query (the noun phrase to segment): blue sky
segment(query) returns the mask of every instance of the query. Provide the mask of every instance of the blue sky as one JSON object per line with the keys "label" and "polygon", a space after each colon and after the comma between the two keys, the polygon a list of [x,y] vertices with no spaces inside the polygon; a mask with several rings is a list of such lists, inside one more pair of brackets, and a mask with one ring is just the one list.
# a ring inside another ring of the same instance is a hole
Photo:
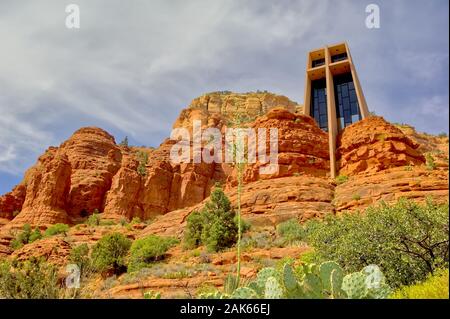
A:
{"label": "blue sky", "polygon": [[[120,140],[127,134],[132,144],[156,146],[170,134],[170,129],[180,110],[188,105],[193,98],[210,91],[225,90],[240,92],[266,90],[285,95],[302,104],[306,53],[311,49],[343,41],[348,42],[370,110],[391,121],[411,124],[421,131],[433,133],[448,132],[449,98],[448,88],[449,52],[449,4],[447,0],[343,1],[236,1],[225,0],[201,1],[110,1],[74,0],[69,2],[79,5],[81,13],[81,29],[71,31],[65,27],[65,3],[61,1],[26,1],[0,0],[0,194],[7,192],[20,181],[25,170],[36,162],[38,156],[50,145],[59,145],[81,126],[100,126]],[[380,5],[381,29],[367,29],[365,7],[371,3]]]}

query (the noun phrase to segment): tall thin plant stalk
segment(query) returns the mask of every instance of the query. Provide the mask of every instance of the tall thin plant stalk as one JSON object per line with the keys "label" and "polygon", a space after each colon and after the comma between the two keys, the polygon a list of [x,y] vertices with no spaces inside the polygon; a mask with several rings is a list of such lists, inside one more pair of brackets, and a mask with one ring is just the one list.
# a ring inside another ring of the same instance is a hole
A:
{"label": "tall thin plant stalk", "polygon": [[237,198],[237,213],[238,229],[237,252],[237,285],[239,286],[240,281],[241,259],[241,242],[242,234],[241,211],[241,203],[242,183],[243,171],[244,167],[244,163],[238,163],[237,166],[238,179]]}
{"label": "tall thin plant stalk", "polygon": [[[241,207],[241,198],[243,182],[243,173],[245,166],[245,162],[241,162],[237,162],[237,144],[235,141],[233,144],[233,153],[235,164],[236,169],[237,167],[237,178],[238,182],[237,191],[237,216],[238,228],[237,251],[237,262],[236,277],[235,288],[239,287],[240,283],[241,263],[241,248],[242,230]],[[234,117],[232,122],[234,127],[239,126],[244,122],[240,114],[236,113]],[[243,160],[245,161],[245,155]]]}

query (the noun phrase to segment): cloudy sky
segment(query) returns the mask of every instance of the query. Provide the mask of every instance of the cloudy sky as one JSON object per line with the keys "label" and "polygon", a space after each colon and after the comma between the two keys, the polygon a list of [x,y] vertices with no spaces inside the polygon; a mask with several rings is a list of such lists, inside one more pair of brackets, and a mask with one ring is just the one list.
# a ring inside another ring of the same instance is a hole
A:
{"label": "cloudy sky", "polygon": [[[433,133],[448,132],[449,98],[448,90],[449,48],[449,31],[448,0],[414,1],[408,0],[300,1],[222,0],[156,1],[88,0],[52,1],[0,0],[0,194],[8,191],[21,180],[23,173],[49,145],[58,145],[80,127],[93,125],[104,128],[120,140],[127,134],[132,144],[156,146],[169,135],[171,126],[180,111],[194,98],[209,91],[228,90],[239,92],[266,90],[285,95],[299,103],[303,102],[304,75],[307,51],[327,44],[348,41],[370,109],[392,121],[413,124],[418,130]],[[71,3],[79,4],[81,14],[81,28],[77,30],[65,28],[65,6]],[[369,29],[365,27],[366,6],[372,2],[380,5],[381,29]]]}

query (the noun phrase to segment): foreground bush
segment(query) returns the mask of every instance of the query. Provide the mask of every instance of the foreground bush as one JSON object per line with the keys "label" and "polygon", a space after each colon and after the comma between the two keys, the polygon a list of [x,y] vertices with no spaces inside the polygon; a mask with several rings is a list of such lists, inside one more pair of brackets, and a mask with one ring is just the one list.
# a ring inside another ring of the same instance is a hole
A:
{"label": "foreground bush", "polygon": [[92,250],[92,264],[95,270],[102,273],[110,273],[117,274],[126,270],[126,265],[125,258],[131,246],[131,241],[123,235],[119,233],[112,233],[104,236],[95,244]]}
{"label": "foreground bush", "polygon": [[259,271],[255,280],[250,282],[246,286],[237,288],[227,293],[215,292],[199,295],[200,298],[215,298],[250,299],[264,298],[269,299],[372,299],[378,299],[387,298],[391,291],[389,286],[385,282],[384,275],[376,265],[371,265],[364,267],[361,271],[345,275],[343,270],[337,263],[328,261],[319,265],[313,264],[305,264],[294,270],[290,264],[286,263],[279,269],[268,267],[264,268]]}
{"label": "foreground bush", "polygon": [[449,299],[449,269],[437,271],[434,275],[431,275],[423,282],[415,285],[403,287],[396,291],[391,297],[395,299]]}
{"label": "foreground bush", "polygon": [[130,253],[130,258],[128,266],[128,271],[135,271],[145,267],[149,264],[155,261],[162,259],[167,250],[179,242],[174,238],[168,238],[152,235],[147,237],[140,239],[135,240],[131,246]]}
{"label": "foreground bush", "polygon": [[55,299],[60,297],[62,289],[59,285],[57,271],[56,267],[38,259],[33,258],[28,261],[22,262],[15,262],[11,263],[6,261],[0,263],[0,298],[15,299]]}
{"label": "foreground bush", "polygon": [[187,228],[185,232],[184,243],[186,248],[194,248],[201,244],[206,245],[209,251],[218,251],[232,246],[237,242],[238,229],[238,225],[235,218],[235,213],[232,208],[229,200],[221,189],[216,187],[211,194],[210,199],[205,205],[205,207],[199,212],[196,211],[189,215],[187,222]]}
{"label": "foreground bush", "polygon": [[[429,273],[448,264],[449,234],[448,221],[448,205],[435,205],[430,201],[422,205],[405,200],[401,200],[394,205],[381,204],[381,206],[368,208],[365,214],[345,214],[341,217],[328,216],[322,223],[314,222],[308,232],[307,242],[315,248],[315,255],[322,260],[336,260],[347,271],[355,271],[371,264],[378,264],[387,278],[387,282],[394,288],[424,280]],[[305,228],[309,227],[307,222]]]}

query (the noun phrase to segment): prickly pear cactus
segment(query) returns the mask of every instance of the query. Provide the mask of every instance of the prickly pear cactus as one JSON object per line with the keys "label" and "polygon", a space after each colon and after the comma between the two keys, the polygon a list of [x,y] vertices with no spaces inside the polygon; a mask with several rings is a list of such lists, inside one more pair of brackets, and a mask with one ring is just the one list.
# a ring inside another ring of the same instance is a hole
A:
{"label": "prickly pear cactus", "polygon": [[278,278],[278,274],[275,268],[269,267],[267,267],[260,270],[257,275],[256,281],[257,285],[263,289],[264,289],[267,281],[270,277]]}
{"label": "prickly pear cactus", "polygon": [[266,282],[265,285],[264,298],[267,299],[279,299],[283,298],[283,290],[278,281],[275,277],[269,277]]}
{"label": "prickly pear cactus", "polygon": [[229,298],[242,299],[253,299],[262,298],[271,299],[290,298],[307,299],[330,298],[336,299],[343,298],[357,299],[368,298],[387,298],[391,292],[390,287],[386,284],[384,276],[378,266],[374,265],[369,265],[359,272],[349,274],[345,276],[341,267],[336,262],[326,262],[319,265],[302,265],[296,269],[297,274],[289,263],[284,264],[282,270],[278,271],[274,268],[270,267],[266,267],[259,271],[255,280],[251,282],[245,287],[241,287],[237,288],[231,276],[225,281],[225,294],[218,291],[212,293],[202,294],[198,296],[199,298],[210,299],[225,299]]}
{"label": "prickly pear cactus", "polygon": [[250,288],[246,287],[240,287],[235,290],[231,296],[232,299],[255,299],[259,298],[257,292]]}
{"label": "prickly pear cactus", "polygon": [[369,265],[364,268],[361,272],[366,275],[365,283],[368,290],[367,297],[377,299],[387,298],[391,292],[390,288],[385,281],[385,277],[377,265]]}
{"label": "prickly pear cactus", "polygon": [[283,268],[283,283],[286,290],[290,291],[294,291],[298,286],[297,279],[292,268],[289,264],[286,263]]}
{"label": "prickly pear cactus", "polygon": [[256,281],[257,280],[255,280],[248,283],[247,287],[255,291],[259,297],[262,297],[264,293],[265,283],[263,287],[260,287]]}
{"label": "prickly pear cactus", "polygon": [[324,298],[322,282],[321,283],[320,277],[312,273],[306,273],[303,279],[302,288],[302,289],[305,293],[305,297],[308,298],[313,299],[317,299]]}
{"label": "prickly pear cactus", "polygon": [[330,276],[330,297],[333,299],[341,299],[346,297],[346,293],[342,290],[343,274],[342,270],[337,269],[333,269]]}
{"label": "prickly pear cactus", "polygon": [[311,273],[317,273],[318,269],[319,268],[317,264],[311,263],[309,264],[302,264],[300,267],[300,271],[303,275]]}
{"label": "prickly pear cactus", "polygon": [[366,277],[365,282],[368,289],[374,289],[378,288],[382,285],[381,284],[385,282],[385,278],[383,274],[377,265],[371,265],[364,267],[362,271],[360,271],[366,275]]}
{"label": "prickly pear cactus", "polygon": [[227,299],[228,296],[225,294],[220,293],[222,292],[216,291],[215,292],[207,293],[203,293],[198,295],[197,297],[200,299]]}
{"label": "prickly pear cactus", "polygon": [[391,292],[390,287],[386,284],[384,275],[383,274],[377,265],[369,265],[364,268],[361,272],[350,274],[344,277],[343,281],[342,288],[346,293],[349,298],[354,299],[371,298],[376,299],[380,299],[387,298]]}
{"label": "prickly pear cactus", "polygon": [[368,291],[365,280],[366,280],[366,275],[361,272],[357,272],[350,274],[346,275],[343,279],[342,288],[346,293],[349,299],[364,299],[367,295]]}
{"label": "prickly pear cactus", "polygon": [[286,297],[288,298],[295,299],[301,299],[305,298],[305,294],[300,283],[297,278],[290,264],[285,264],[283,268],[282,280],[282,284],[284,288]]}
{"label": "prickly pear cactus", "polygon": [[334,270],[339,271],[342,273],[342,269],[341,268],[337,263],[332,261],[322,263],[319,267],[319,275],[322,282],[323,288],[330,292],[331,292],[331,275]]}

